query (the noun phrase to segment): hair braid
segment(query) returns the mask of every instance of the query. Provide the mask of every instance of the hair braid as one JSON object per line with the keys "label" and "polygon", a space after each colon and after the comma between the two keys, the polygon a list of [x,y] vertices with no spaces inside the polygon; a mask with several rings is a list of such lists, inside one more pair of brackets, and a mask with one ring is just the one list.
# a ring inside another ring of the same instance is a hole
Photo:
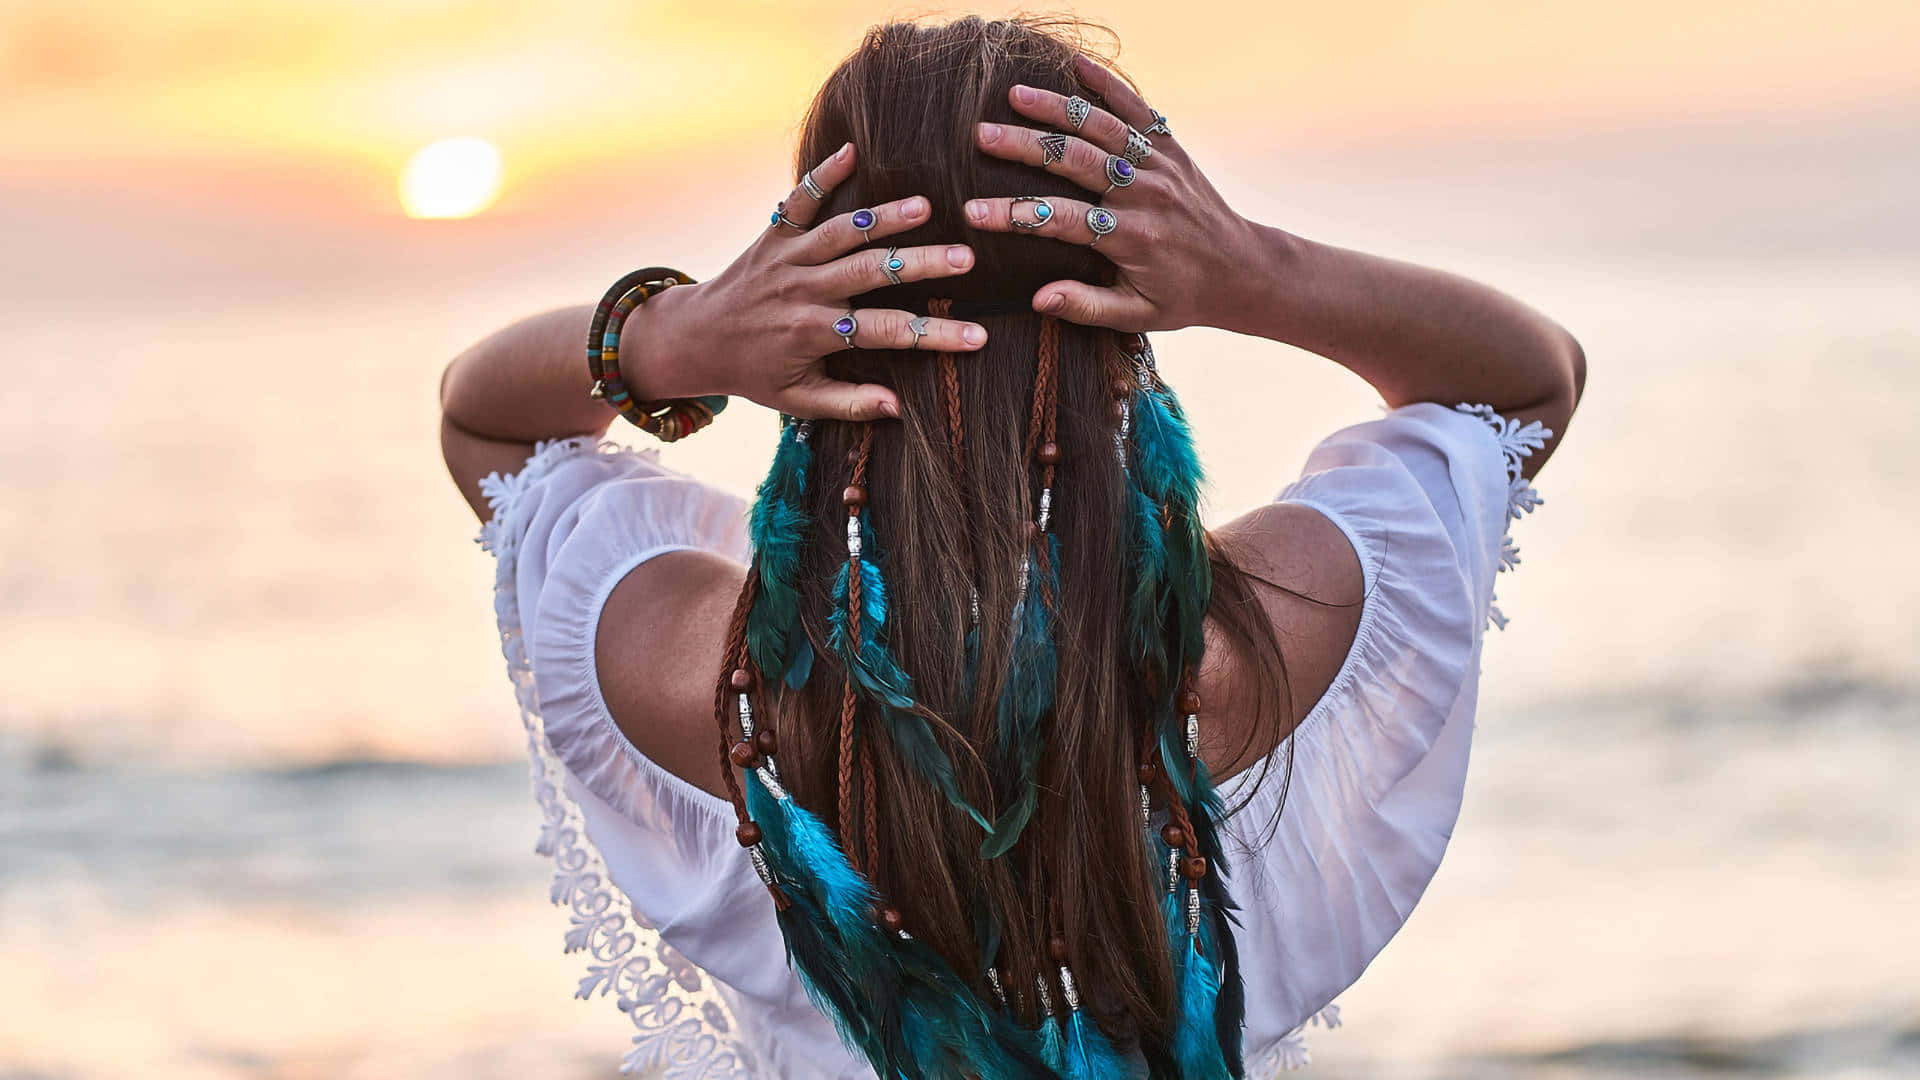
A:
{"label": "hair braid", "polygon": [[[838,730],[837,801],[839,831],[843,843],[850,848],[853,835],[853,770],[855,762],[855,722],[858,709],[858,700],[853,672],[850,666],[845,677]],[[848,575],[848,623],[850,638],[857,642],[861,635],[862,577],[857,567],[850,567]],[[853,456],[850,486],[864,488],[872,441],[872,425],[868,422],[862,424]],[[860,512],[858,507],[849,507],[851,514]]]}
{"label": "hair braid", "polygon": [[729,707],[729,698],[738,692],[731,686],[731,674],[735,669],[751,664],[745,642],[748,617],[758,594],[758,576],[750,566],[730,619],[720,673],[716,684],[715,705],[719,759],[723,781],[739,822],[745,825],[749,820],[744,794],[730,755],[738,717]]}

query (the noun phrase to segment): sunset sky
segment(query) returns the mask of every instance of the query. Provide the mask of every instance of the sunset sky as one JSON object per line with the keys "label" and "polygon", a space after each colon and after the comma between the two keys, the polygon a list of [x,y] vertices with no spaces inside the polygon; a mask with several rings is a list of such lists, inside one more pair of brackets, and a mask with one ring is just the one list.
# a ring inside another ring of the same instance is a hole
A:
{"label": "sunset sky", "polygon": [[[0,176],[52,178],[111,169],[114,182],[138,188],[184,185],[210,169],[266,170],[301,177],[292,197],[318,208],[398,214],[394,180],[410,153],[438,137],[473,134],[498,145],[506,162],[505,210],[552,202],[581,170],[728,159],[738,147],[785,146],[811,89],[866,25],[886,15],[942,10],[842,0],[752,3],[579,0],[533,5],[495,0],[206,0],[141,6],[94,0],[16,0],[0,9]],[[1470,0],[1442,3],[1168,3],[1117,0],[1060,6],[1110,23],[1124,38],[1123,62],[1188,130],[1230,138],[1255,149],[1288,138],[1361,141],[1435,133],[1530,134],[1571,126],[1613,128],[1877,109],[1920,93],[1912,46],[1920,37],[1920,6],[1905,0],[1618,0],[1613,3]]]}

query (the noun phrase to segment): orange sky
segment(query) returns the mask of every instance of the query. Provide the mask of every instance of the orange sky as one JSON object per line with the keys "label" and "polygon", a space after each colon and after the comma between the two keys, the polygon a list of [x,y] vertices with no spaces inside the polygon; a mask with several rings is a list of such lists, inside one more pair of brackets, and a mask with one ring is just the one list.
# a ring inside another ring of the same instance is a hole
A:
{"label": "orange sky", "polygon": [[[928,8],[839,0],[763,3],[571,0],[534,5],[496,0],[179,0],[159,6],[84,0],[17,0],[0,10],[0,134],[13,172],[53,173],[89,163],[141,162],[121,183],[163,182],[168,169],[213,161],[287,161],[319,179],[315,198],[389,207],[392,176],[413,148],[445,134],[477,134],[498,143],[508,160],[509,200],[536,201],[550,178],[666,152],[706,157],[743,144],[784,146],[810,90],[871,20]],[[1512,0],[1184,3],[1117,0],[1060,6],[1111,23],[1124,39],[1123,62],[1188,130],[1210,130],[1257,147],[1285,137],[1370,138],[1438,128],[1536,131],[1566,124],[1655,125],[1707,116],[1792,114],[1920,98],[1911,44],[1920,38],[1920,5],[1907,0],[1614,0],[1610,3]]]}

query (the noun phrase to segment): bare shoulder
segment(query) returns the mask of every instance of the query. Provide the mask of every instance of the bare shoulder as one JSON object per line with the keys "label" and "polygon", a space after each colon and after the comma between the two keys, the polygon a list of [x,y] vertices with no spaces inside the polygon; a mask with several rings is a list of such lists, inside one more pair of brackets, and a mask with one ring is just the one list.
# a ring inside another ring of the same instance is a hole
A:
{"label": "bare shoulder", "polygon": [[[1245,575],[1281,650],[1282,671],[1251,670],[1232,650],[1209,648],[1209,653],[1220,658],[1203,672],[1202,697],[1227,707],[1208,711],[1220,720],[1209,739],[1209,765],[1222,777],[1252,765],[1313,708],[1334,681],[1357,635],[1364,602],[1364,576],[1358,558],[1344,532],[1318,511],[1300,504],[1279,502],[1262,506],[1216,530],[1215,535],[1228,559]],[[1260,692],[1274,680],[1283,680],[1291,709],[1286,730],[1258,732],[1234,724],[1251,725]],[[1218,641],[1218,628],[1209,636]]]}
{"label": "bare shoulder", "polygon": [[705,551],[672,551],[642,563],[615,587],[601,613],[595,644],[595,660],[601,692],[615,723],[642,754],[671,773],[713,794],[725,795],[713,716],[713,699],[727,627],[744,579],[745,568],[730,559]]}

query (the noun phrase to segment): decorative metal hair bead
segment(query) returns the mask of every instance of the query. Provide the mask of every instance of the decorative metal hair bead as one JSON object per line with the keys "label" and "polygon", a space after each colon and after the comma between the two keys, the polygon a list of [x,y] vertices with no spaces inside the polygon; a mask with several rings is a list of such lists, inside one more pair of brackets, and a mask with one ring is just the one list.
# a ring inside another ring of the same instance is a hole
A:
{"label": "decorative metal hair bead", "polygon": [[857,559],[861,557],[862,551],[862,540],[860,522],[857,514],[849,514],[847,521],[847,551],[850,559]]}

